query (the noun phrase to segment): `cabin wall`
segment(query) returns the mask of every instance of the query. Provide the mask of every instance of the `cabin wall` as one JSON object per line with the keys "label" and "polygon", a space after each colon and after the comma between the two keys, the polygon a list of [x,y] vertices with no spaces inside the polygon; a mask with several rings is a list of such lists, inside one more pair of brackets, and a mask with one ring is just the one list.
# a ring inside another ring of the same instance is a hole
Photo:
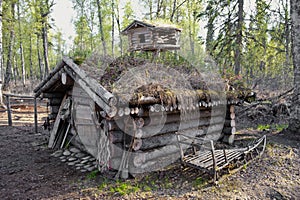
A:
{"label": "cabin wall", "polygon": [[151,48],[149,49],[153,48],[153,37],[152,30],[148,28],[144,27],[139,27],[141,28],[137,28],[131,31],[130,30],[128,35],[129,43],[129,49],[132,50],[138,50],[146,48],[146,49]]}
{"label": "cabin wall", "polygon": [[132,145],[133,151],[129,160],[128,171],[133,175],[137,173],[143,173],[152,170],[157,170],[170,164],[179,158],[179,149],[177,143],[177,132],[196,137],[201,137],[210,140],[217,140],[223,137],[222,131],[225,120],[225,112],[224,107],[220,106],[219,108],[200,107],[199,111],[189,111],[187,119],[183,120],[181,111],[173,111],[165,112],[163,116],[161,112],[152,112],[148,110],[145,110],[137,114],[133,114],[126,116],[118,117],[113,120],[108,120],[107,122],[111,147],[111,157],[110,162],[111,168],[118,169],[121,162],[124,158],[122,149],[127,150],[130,145]]}

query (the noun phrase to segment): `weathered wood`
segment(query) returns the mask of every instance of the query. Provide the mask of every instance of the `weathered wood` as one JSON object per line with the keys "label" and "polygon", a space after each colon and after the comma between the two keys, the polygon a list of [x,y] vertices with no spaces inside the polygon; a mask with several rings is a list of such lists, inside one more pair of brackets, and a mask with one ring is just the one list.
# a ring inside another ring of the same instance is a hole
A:
{"label": "weathered wood", "polygon": [[48,79],[47,79],[48,81],[42,85],[42,87],[37,90],[35,94],[35,97],[41,96],[39,95],[42,93],[53,86],[53,84],[59,80],[61,76],[62,72],[63,71],[59,71],[56,73]]}
{"label": "weathered wood", "polygon": [[[152,151],[146,152],[141,152],[137,154],[133,157],[133,165],[136,167],[141,167],[142,169],[142,165],[152,160],[156,160],[160,158],[161,157],[168,156],[166,155],[178,154],[179,157],[179,148],[177,144],[170,144],[172,145],[167,145],[160,148],[154,149]],[[179,158],[178,156],[177,160]]]}
{"label": "weathered wood", "polygon": [[136,175],[148,172],[151,172],[164,169],[165,168],[171,164],[175,162],[180,158],[178,149],[177,151],[176,149],[175,153],[158,157],[152,160],[147,160],[143,163],[142,163],[137,167],[133,164],[131,163],[129,166],[129,173],[133,176],[135,177]]}
{"label": "weathered wood", "polygon": [[[47,84],[49,80],[52,79],[53,75],[54,77],[58,71],[60,71],[65,64],[62,60],[49,74],[46,79],[43,80],[34,90],[35,93],[37,93],[41,94],[41,91],[40,91],[46,84],[46,82]],[[38,96],[40,95],[35,95]]]}
{"label": "weathered wood", "polygon": [[34,98],[34,119],[35,133],[38,133],[38,118],[37,103],[37,98]]}
{"label": "weathered wood", "polygon": [[[74,63],[70,58],[64,57],[63,60],[68,66],[70,66],[73,71],[84,81],[87,86],[101,98],[104,102],[110,106],[115,106],[117,103],[118,102],[116,97],[111,93],[105,89],[102,85],[98,83],[95,79],[88,77],[84,70],[80,69],[79,66]],[[69,73],[68,73],[69,75],[71,74]]]}
{"label": "weathered wood", "polygon": [[8,125],[11,126],[12,126],[12,118],[11,107],[10,96],[6,96],[6,103],[7,109],[8,121]]}
{"label": "weathered wood", "polygon": [[63,93],[42,93],[41,97],[42,95],[42,98],[49,98],[49,99],[53,98],[57,98],[62,99],[63,98],[65,94]]}
{"label": "weathered wood", "polygon": [[[54,143],[59,127],[59,126],[61,122],[60,116],[58,115],[57,114],[56,119],[54,123],[53,129],[51,130],[50,137],[48,145],[49,148],[53,148]],[[61,112],[60,111],[63,107],[63,105],[67,98],[67,95],[65,95],[63,99],[60,107],[57,113]]]}
{"label": "weathered wood", "polygon": [[110,106],[104,102],[102,98],[101,98],[93,92],[89,86],[88,86],[84,80],[79,77],[75,77],[74,75],[70,75],[71,74],[73,74],[70,68],[65,66],[65,70],[66,70],[70,76],[74,76],[72,78],[77,81],[76,82],[75,85],[77,84],[93,99],[99,106],[100,107],[106,112],[109,117],[114,117],[117,113],[117,108],[114,106]]}
{"label": "weathered wood", "polygon": [[74,80],[65,72],[64,71],[61,75],[61,81],[63,85],[73,85],[74,84]]}
{"label": "weathered wood", "polygon": [[143,134],[142,138],[146,138],[165,133],[179,131],[192,128],[201,128],[201,126],[206,127],[214,125],[219,129],[222,130],[224,121],[223,120],[222,118],[214,118],[211,120],[206,120],[208,121],[202,120],[197,120],[191,121],[184,123],[185,122],[177,123],[179,122],[175,123],[166,124],[162,127],[158,126],[147,126],[142,128]]}

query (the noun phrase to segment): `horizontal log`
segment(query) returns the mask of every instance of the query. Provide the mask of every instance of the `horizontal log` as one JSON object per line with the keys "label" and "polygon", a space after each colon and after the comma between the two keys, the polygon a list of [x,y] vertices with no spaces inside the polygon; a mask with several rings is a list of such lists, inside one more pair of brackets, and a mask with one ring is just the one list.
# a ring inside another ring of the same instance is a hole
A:
{"label": "horizontal log", "polygon": [[179,150],[177,148],[174,153],[169,155],[165,155],[160,157],[158,157],[152,160],[145,160],[145,162],[140,164],[137,168],[133,163],[134,162],[130,162],[129,167],[129,173],[133,176],[143,173],[156,171],[164,169],[171,164],[175,162],[180,158]]}
{"label": "horizontal log", "polygon": [[222,118],[213,118],[210,120],[196,120],[185,122],[177,123],[179,122],[166,124],[162,126],[147,126],[142,128],[143,134],[142,138],[146,138],[151,137],[157,135],[164,134],[170,132],[174,132],[183,130],[193,128],[207,127],[213,125],[218,125],[221,131],[224,125],[224,119]]}
{"label": "horizontal log", "polygon": [[52,79],[53,76],[59,71],[60,71],[65,64],[62,60],[49,74],[46,78],[46,79],[43,80],[34,90],[35,93],[39,93],[40,94],[36,95],[36,97],[40,95],[41,93],[41,91],[40,91],[50,79]]}
{"label": "horizontal log", "polygon": [[163,147],[147,152],[140,152],[136,154],[133,158],[133,166],[135,167],[139,167],[143,168],[142,165],[146,165],[144,164],[151,160],[157,160],[158,158],[166,156],[171,154],[178,154],[179,156],[179,146],[176,144],[170,144],[172,145],[167,145]]}
{"label": "horizontal log", "polygon": [[50,98],[48,99],[54,98],[58,98],[62,99],[63,98],[65,94],[63,93],[44,93],[40,96],[42,96],[42,98]]}
{"label": "horizontal log", "polygon": [[62,72],[63,71],[60,71],[56,73],[52,76],[51,76],[49,80],[44,84],[43,85],[40,89],[36,91],[35,97],[41,96],[39,95],[44,92],[45,91],[46,91],[52,87],[55,82],[56,82],[60,79]]}

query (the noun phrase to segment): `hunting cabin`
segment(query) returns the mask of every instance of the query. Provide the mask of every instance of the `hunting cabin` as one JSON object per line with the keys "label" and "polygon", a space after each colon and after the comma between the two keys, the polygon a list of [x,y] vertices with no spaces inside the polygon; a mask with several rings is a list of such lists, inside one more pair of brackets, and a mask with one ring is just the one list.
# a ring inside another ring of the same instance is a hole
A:
{"label": "hunting cabin", "polygon": [[[107,85],[110,79],[120,75],[119,70],[114,77],[109,70],[106,75],[99,71],[98,65],[87,64],[79,66],[72,59],[65,57],[41,83],[34,90],[36,97],[49,98],[50,110],[47,122],[50,126],[50,137],[48,147],[57,149],[63,148],[70,143],[87,152],[97,159],[99,170],[116,169],[123,172],[123,177],[128,177],[128,173],[133,175],[159,169],[179,159],[179,148],[176,142],[178,133],[183,133],[195,137],[204,137],[210,140],[217,140],[221,139],[229,143],[233,142],[235,130],[235,113],[234,106],[243,100],[233,95],[220,98],[217,92],[208,92],[200,88],[193,90],[181,88],[175,95],[174,89],[168,88],[162,83],[163,79],[145,85],[137,82],[141,79],[132,79],[127,83],[140,85],[134,90],[134,94],[125,94],[133,97],[128,101],[124,103],[124,91],[114,91]],[[158,27],[138,21],[135,21],[122,32],[129,36],[131,51],[139,50],[152,51],[156,49],[179,49],[178,43],[180,30],[175,28]],[[151,62],[147,64],[135,58],[122,59],[113,61],[108,70],[119,69],[124,65],[128,68],[133,66],[150,71],[150,65],[153,74],[157,73],[156,68]],[[201,75],[195,75],[195,81]],[[172,75],[172,82],[177,82]],[[101,81],[100,77],[108,78]]]}
{"label": "hunting cabin", "polygon": [[134,20],[131,24],[122,31],[122,35],[123,34],[128,36],[129,47],[129,51],[139,51],[137,50],[146,51],[154,51],[173,50],[180,49],[179,41],[180,37],[181,29],[167,25],[155,25],[143,22],[136,20]]}

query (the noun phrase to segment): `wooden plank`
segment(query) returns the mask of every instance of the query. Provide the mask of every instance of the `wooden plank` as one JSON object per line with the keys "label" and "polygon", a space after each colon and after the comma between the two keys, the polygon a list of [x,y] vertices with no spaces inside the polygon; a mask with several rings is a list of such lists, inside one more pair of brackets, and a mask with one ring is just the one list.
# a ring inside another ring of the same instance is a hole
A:
{"label": "wooden plank", "polygon": [[[54,143],[58,130],[59,126],[61,122],[60,116],[59,114],[56,116],[56,120],[55,120],[53,128],[50,134],[50,137],[48,145],[49,148],[53,148]],[[63,99],[60,107],[58,113],[60,112],[61,108],[62,109],[65,102],[67,98],[67,94],[66,94]]]}

